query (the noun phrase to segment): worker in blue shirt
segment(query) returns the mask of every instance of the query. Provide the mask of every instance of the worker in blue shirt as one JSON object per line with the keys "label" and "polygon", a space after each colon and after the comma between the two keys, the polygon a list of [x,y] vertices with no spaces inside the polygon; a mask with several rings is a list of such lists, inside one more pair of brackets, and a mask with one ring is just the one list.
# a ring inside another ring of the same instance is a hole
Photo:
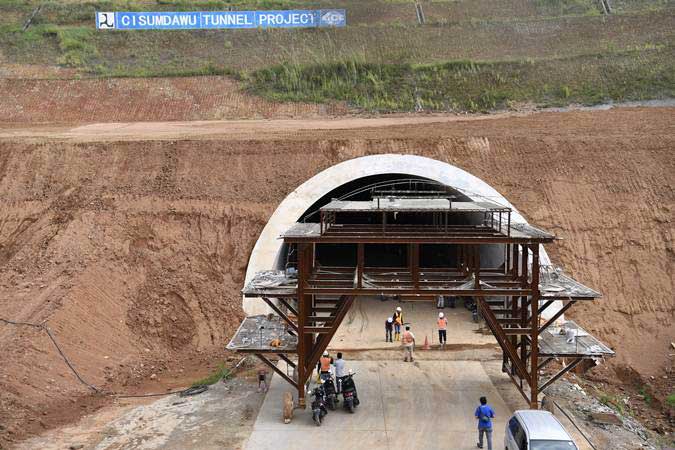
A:
{"label": "worker in blue shirt", "polygon": [[487,444],[487,449],[492,450],[492,420],[495,416],[494,410],[487,404],[487,400],[484,396],[480,398],[480,403],[475,412],[475,416],[478,421],[478,425],[479,439],[477,445],[478,448],[483,448],[483,434],[486,434]]}

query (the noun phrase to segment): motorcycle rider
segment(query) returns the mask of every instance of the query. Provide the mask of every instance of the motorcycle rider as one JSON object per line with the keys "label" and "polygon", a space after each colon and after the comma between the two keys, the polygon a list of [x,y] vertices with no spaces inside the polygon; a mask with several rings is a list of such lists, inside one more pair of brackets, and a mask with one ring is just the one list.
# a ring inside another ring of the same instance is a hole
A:
{"label": "motorcycle rider", "polygon": [[337,358],[334,362],[336,383],[336,392],[339,394],[342,390],[342,377],[347,376],[346,363],[342,356],[342,352],[337,352]]}
{"label": "motorcycle rider", "polygon": [[317,370],[319,373],[319,378],[324,381],[330,378],[331,372],[331,366],[333,363],[333,358],[329,356],[329,351],[324,351],[318,362],[317,366]]}

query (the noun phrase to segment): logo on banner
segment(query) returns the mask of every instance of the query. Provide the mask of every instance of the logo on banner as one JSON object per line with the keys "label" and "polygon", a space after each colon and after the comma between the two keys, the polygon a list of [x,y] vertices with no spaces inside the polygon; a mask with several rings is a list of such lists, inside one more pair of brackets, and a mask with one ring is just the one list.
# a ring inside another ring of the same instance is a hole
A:
{"label": "logo on banner", "polygon": [[345,15],[342,11],[333,10],[332,11],[322,12],[321,17],[321,23],[331,26],[336,26],[345,23]]}
{"label": "logo on banner", "polygon": [[115,12],[97,12],[97,28],[102,29],[115,29]]}

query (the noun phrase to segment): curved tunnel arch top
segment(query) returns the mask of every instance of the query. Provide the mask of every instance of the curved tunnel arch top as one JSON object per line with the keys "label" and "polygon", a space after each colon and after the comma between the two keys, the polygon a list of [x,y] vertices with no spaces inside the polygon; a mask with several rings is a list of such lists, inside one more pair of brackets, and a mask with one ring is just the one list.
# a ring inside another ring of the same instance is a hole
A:
{"label": "curved tunnel arch top", "polygon": [[[291,193],[281,202],[272,215],[261,233],[252,251],[247,268],[245,283],[249,282],[256,272],[275,268],[277,257],[282,248],[282,242],[278,237],[293,225],[314,203],[332,191],[347,183],[366,177],[394,173],[429,179],[449,186],[464,193],[473,200],[487,199],[512,208],[512,223],[527,223],[520,213],[496,190],[479,178],[453,165],[429,158],[414,155],[382,154],[361,157],[345,161],[328,168],[309,179]],[[263,314],[268,312],[267,306],[259,300],[243,298],[243,307],[246,315]],[[542,246],[540,250],[540,264],[550,264],[548,256]]]}

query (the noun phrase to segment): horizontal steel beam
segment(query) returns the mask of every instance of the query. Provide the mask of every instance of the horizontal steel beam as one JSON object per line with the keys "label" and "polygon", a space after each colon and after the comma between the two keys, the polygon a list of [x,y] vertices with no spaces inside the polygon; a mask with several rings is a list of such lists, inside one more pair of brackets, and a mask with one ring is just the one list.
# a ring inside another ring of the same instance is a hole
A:
{"label": "horizontal steel beam", "polygon": [[529,335],[533,332],[531,328],[503,328],[504,334],[507,335]]}
{"label": "horizontal steel beam", "polygon": [[456,290],[444,288],[422,288],[416,289],[412,287],[404,286],[388,287],[366,288],[357,289],[351,288],[332,287],[328,288],[313,286],[309,286],[302,291],[306,294],[319,295],[347,295],[351,296],[388,294],[395,295],[421,295],[474,296],[480,297],[493,296],[524,296],[533,294],[531,289],[472,289]]}
{"label": "horizontal steel beam", "polygon": [[290,244],[305,243],[342,243],[346,244],[353,243],[392,243],[407,244],[411,243],[430,244],[472,244],[476,245],[483,244],[523,244],[528,245],[542,243],[552,242],[552,239],[499,236],[491,237],[452,237],[448,236],[428,237],[416,235],[406,236],[386,235],[367,237],[355,235],[353,236],[330,236],[284,237],[284,243]]}
{"label": "horizontal steel beam", "polygon": [[304,327],[304,333],[319,333],[319,334],[332,332],[331,331],[334,325],[330,326],[322,327],[316,327],[308,326]]}

